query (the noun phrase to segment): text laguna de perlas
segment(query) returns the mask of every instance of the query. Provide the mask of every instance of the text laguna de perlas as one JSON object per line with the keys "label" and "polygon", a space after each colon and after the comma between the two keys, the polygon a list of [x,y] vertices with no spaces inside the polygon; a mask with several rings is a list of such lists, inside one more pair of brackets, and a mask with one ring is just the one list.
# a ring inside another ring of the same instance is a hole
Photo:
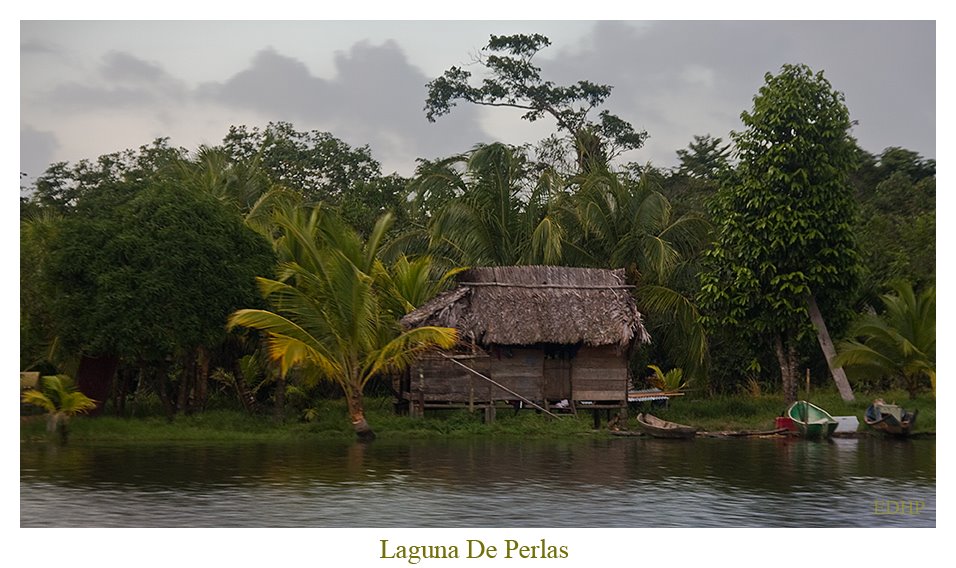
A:
{"label": "text laguna de perlas", "polygon": [[404,559],[410,564],[417,564],[423,559],[475,559],[479,558],[526,559],[567,559],[569,554],[567,545],[556,546],[548,544],[545,539],[541,539],[539,544],[527,545],[511,539],[505,539],[501,545],[490,545],[480,540],[468,538],[462,546],[454,545],[391,545],[387,539],[381,539],[381,559]]}

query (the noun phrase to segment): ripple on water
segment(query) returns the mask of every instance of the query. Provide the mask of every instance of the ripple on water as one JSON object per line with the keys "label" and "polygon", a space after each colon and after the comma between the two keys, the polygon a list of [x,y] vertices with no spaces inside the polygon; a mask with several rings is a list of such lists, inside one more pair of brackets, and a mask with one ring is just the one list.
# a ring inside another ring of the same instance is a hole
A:
{"label": "ripple on water", "polygon": [[[905,445],[866,440],[851,444],[808,444],[770,440],[700,440],[676,445],[654,440],[622,439],[609,442],[586,440],[480,440],[392,442],[360,447],[344,444],[233,445],[99,448],[75,445],[63,450],[21,447],[21,526],[180,527],[571,527],[935,526],[935,441],[913,441]],[[875,504],[879,501],[922,502],[918,515],[880,515]]]}

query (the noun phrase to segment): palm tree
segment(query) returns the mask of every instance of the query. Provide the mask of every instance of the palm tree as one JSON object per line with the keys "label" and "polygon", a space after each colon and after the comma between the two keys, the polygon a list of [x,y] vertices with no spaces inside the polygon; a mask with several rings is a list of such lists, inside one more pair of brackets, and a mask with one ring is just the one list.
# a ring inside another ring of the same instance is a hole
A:
{"label": "palm tree", "polygon": [[683,374],[683,370],[679,368],[674,368],[666,372],[666,373],[656,365],[648,365],[647,368],[653,371],[654,375],[649,378],[653,386],[665,392],[677,392],[683,390],[689,386],[689,382],[684,380]]}
{"label": "palm tree", "polygon": [[273,310],[244,309],[231,314],[228,327],[242,326],[266,332],[269,353],[284,375],[293,367],[299,367],[308,381],[330,380],[340,385],[346,396],[349,415],[356,434],[361,440],[373,440],[374,434],[365,417],[363,391],[369,380],[378,374],[404,368],[417,353],[435,346],[449,349],[456,341],[455,330],[447,328],[424,327],[402,332],[395,317],[384,308],[382,283],[386,275],[385,267],[377,257],[383,237],[391,222],[391,215],[380,217],[366,242],[333,213],[317,207],[309,211],[298,209],[281,210],[276,217],[276,227],[280,234],[276,246],[280,261],[277,280],[258,278],[260,290]]}
{"label": "palm tree", "polygon": [[20,223],[20,369],[32,369],[47,361],[62,369],[76,367],[70,355],[64,352],[58,336],[56,322],[53,316],[53,304],[56,296],[46,276],[51,256],[51,243],[55,242],[57,234],[63,220],[62,214],[48,208],[35,211],[23,218]]}
{"label": "palm tree", "polygon": [[201,145],[193,158],[184,158],[177,163],[177,168],[174,173],[183,183],[214,196],[226,205],[234,207],[244,214],[250,210],[259,198],[271,188],[272,184],[266,172],[261,166],[261,157],[258,153],[245,161],[238,162],[226,151],[221,147],[213,147]]}
{"label": "palm tree", "polygon": [[593,171],[572,181],[581,188],[568,200],[569,205],[561,218],[567,233],[576,237],[572,242],[573,250],[581,256],[575,260],[578,264],[621,266],[631,265],[640,270],[643,281],[655,283],[665,283],[682,262],[700,250],[708,235],[709,225],[700,216],[688,215],[673,219],[671,203],[655,186],[653,172],[649,169],[636,181],[626,181],[620,175],[606,169]]}
{"label": "palm tree", "polygon": [[398,319],[415,309],[451,286],[454,276],[467,269],[462,267],[441,270],[435,260],[429,255],[424,255],[411,259],[403,254],[395,261],[383,275],[383,284],[387,293],[384,299],[386,309]]}
{"label": "palm tree", "polygon": [[708,350],[707,340],[696,305],[681,289],[681,280],[689,280],[688,272],[693,272],[693,260],[707,242],[710,226],[703,218],[695,215],[684,215],[674,219],[670,203],[654,185],[654,171],[648,167],[637,181],[628,180],[606,169],[595,169],[573,181],[580,189],[567,199],[559,217],[564,233],[573,237],[564,243],[565,264],[614,268],[625,267],[638,285],[635,294],[641,311],[650,316],[649,326],[652,335],[693,378],[704,374]]}
{"label": "palm tree", "polygon": [[880,376],[900,378],[911,397],[915,397],[923,379],[930,379],[935,394],[936,318],[935,287],[931,286],[918,295],[914,293],[911,284],[899,281],[892,286],[895,293],[880,296],[885,308],[882,315],[864,314],[850,327],[849,338],[838,345],[838,355],[834,363],[846,367],[857,373],[868,373]]}
{"label": "palm tree", "polygon": [[478,146],[467,155],[456,156],[421,168],[413,186],[417,198],[424,204],[436,195],[440,205],[432,214],[427,230],[430,251],[458,265],[560,264],[563,235],[551,209],[554,188],[553,179],[536,169],[522,149],[496,143]]}
{"label": "palm tree", "polygon": [[23,403],[39,407],[47,411],[47,428],[49,432],[59,431],[62,443],[66,443],[68,435],[67,424],[69,419],[77,414],[87,412],[96,408],[96,403],[78,390],[69,376],[64,375],[43,376],[40,380],[40,389],[30,389],[24,392],[21,399]]}

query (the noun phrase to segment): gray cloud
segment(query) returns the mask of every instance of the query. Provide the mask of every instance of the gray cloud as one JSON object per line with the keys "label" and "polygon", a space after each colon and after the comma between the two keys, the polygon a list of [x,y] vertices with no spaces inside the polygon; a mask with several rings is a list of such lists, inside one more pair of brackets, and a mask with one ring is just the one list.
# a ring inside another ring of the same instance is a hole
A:
{"label": "gray cloud", "polygon": [[100,72],[106,80],[119,82],[152,83],[163,83],[174,82],[160,65],[142,60],[128,53],[113,51],[104,56]]}
{"label": "gray cloud", "polygon": [[905,146],[932,158],[935,154],[935,33],[934,22],[656,22],[639,26],[626,22],[598,22],[583,49],[562,48],[557,57],[544,51],[542,67],[564,83],[584,78],[615,85],[607,107],[635,125],[647,129],[652,139],[633,159],[665,165],[675,163],[674,151],[687,145],[695,134],[709,134],[726,138],[730,130],[740,128],[739,113],[749,109],[766,72],[775,73],[784,63],[805,63],[816,71],[822,70],[835,89],[844,92],[852,118],[860,122],[853,132],[865,149],[875,153],[890,145]]}
{"label": "gray cloud", "polygon": [[[115,143],[116,150],[163,135],[181,136],[182,146],[217,142],[231,124],[285,120],[300,130],[326,130],[354,145],[368,144],[387,171],[410,173],[416,157],[445,157],[495,137],[513,142],[540,136],[555,127],[544,120],[533,127],[504,110],[460,104],[435,123],[427,123],[422,109],[430,76],[408,61],[405,50],[392,40],[377,45],[363,40],[335,53],[333,72],[318,77],[305,62],[324,61],[325,53],[300,53],[296,44],[279,40],[283,50],[263,48],[243,67],[234,49],[227,58],[209,48],[216,26],[188,33],[183,26],[158,26],[149,33],[179,34],[183,42],[169,47],[179,56],[171,58],[143,43],[148,59],[135,55],[147,35],[126,42],[98,41],[100,28],[83,22],[58,25],[20,25],[27,32],[21,44],[21,117],[26,126],[21,134],[22,168],[29,169],[53,155],[75,160]],[[835,88],[845,93],[861,146],[874,153],[895,144],[935,158],[935,23],[914,21],[752,22],[629,22],[595,22],[585,36],[566,36],[538,57],[546,78],[562,84],[584,79],[616,86],[606,108],[651,134],[646,147],[624,158],[668,167],[676,162],[675,152],[701,133],[725,138],[730,130],[740,128],[739,113],[749,108],[766,72],[776,72],[782,63],[803,63],[824,72]],[[434,52],[444,48],[441,58],[432,58],[430,73],[469,59],[469,49],[449,46],[449,27],[435,24],[443,32],[432,37],[426,28],[412,39],[398,33],[405,45],[419,46],[435,40]],[[533,22],[480,22],[479,44],[490,33],[533,33],[543,27]],[[223,68],[242,70],[194,88],[181,79],[216,72]],[[216,63],[189,75],[192,55],[197,63]],[[95,140],[89,137],[91,126],[98,128]],[[363,30],[349,37],[369,37]]]}
{"label": "gray cloud", "polygon": [[72,81],[59,84],[42,96],[55,109],[75,112],[129,108],[146,107],[156,110],[156,105],[171,101],[183,101],[189,94],[184,84],[170,75],[159,65],[145,61],[127,53],[112,51],[104,56],[100,66],[81,81]]}
{"label": "gray cloud", "polygon": [[21,42],[20,49],[21,56],[38,55],[62,55],[63,49],[47,41],[34,39],[28,39]]}
{"label": "gray cloud", "polygon": [[46,131],[40,131],[29,125],[22,125],[20,133],[20,148],[21,160],[20,164],[21,172],[28,175],[27,181],[33,179],[47,168],[53,160],[55,152],[59,145],[54,133]]}
{"label": "gray cloud", "polygon": [[335,59],[336,76],[328,80],[314,76],[302,62],[269,49],[261,51],[255,56],[249,68],[220,83],[205,84],[198,90],[202,99],[253,110],[279,120],[288,120],[301,130],[315,128],[328,131],[352,144],[369,144],[375,157],[388,166],[409,168],[416,157],[438,157],[465,150],[489,137],[480,128],[474,108],[463,107],[437,123],[427,123],[422,110],[426,94],[425,84],[431,79],[409,63],[396,42],[388,41],[378,47],[361,41],[346,51],[337,53]]}

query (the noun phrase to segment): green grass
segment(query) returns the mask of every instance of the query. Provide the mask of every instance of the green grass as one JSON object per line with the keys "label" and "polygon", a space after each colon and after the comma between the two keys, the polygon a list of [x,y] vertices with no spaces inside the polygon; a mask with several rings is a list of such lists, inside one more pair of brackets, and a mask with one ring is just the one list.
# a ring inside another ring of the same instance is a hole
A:
{"label": "green grass", "polygon": [[[309,439],[351,439],[355,436],[347,417],[344,401],[330,400],[319,403],[314,421],[308,422],[291,417],[281,421],[267,415],[252,416],[237,410],[212,410],[190,415],[176,415],[172,421],[160,416],[129,418],[105,416],[93,418],[78,415],[69,423],[70,440],[81,442],[110,442],[119,441],[142,442],[211,441],[287,441]],[[482,435],[530,437],[577,435],[591,432],[590,416],[565,416],[558,420],[525,409],[516,415],[509,409],[499,409],[496,421],[485,425],[480,412],[470,413],[464,410],[430,411],[424,420],[395,415],[392,411],[390,398],[368,398],[366,402],[367,419],[380,439],[396,439],[442,437],[462,437]],[[21,420],[21,441],[42,441],[50,439],[45,430],[44,416],[33,416]]]}
{"label": "green grass", "polygon": [[[153,416],[126,419],[108,416],[93,418],[79,416],[70,421],[70,441],[82,442],[277,441],[320,439],[352,440],[353,434],[343,400],[327,400],[318,405],[315,420],[308,422],[292,417],[279,421],[268,415],[251,416],[238,410],[212,410],[187,416],[179,415],[169,422],[165,417]],[[558,420],[526,409],[515,415],[509,408],[499,408],[495,422],[485,425],[480,412],[470,413],[465,410],[429,411],[424,419],[394,415],[389,398],[367,398],[366,403],[367,419],[380,439],[396,439],[484,436],[503,437],[564,437],[594,434],[591,413],[584,411],[577,417],[565,415]],[[745,395],[702,397],[687,396],[671,400],[667,407],[643,407],[638,411],[650,412],[661,418],[695,426],[707,431],[768,430],[773,428],[775,417],[781,415],[786,408],[781,395],[753,396]],[[844,404],[836,391],[821,390],[811,393],[810,400],[835,416],[854,415],[861,420],[866,407],[877,396],[910,409],[920,409],[916,432],[935,432],[935,398],[925,393],[912,402],[903,390],[874,394],[857,393],[856,402]],[[21,440],[28,442],[49,440],[43,415],[21,419]],[[629,429],[638,430],[632,409],[628,423]]]}

